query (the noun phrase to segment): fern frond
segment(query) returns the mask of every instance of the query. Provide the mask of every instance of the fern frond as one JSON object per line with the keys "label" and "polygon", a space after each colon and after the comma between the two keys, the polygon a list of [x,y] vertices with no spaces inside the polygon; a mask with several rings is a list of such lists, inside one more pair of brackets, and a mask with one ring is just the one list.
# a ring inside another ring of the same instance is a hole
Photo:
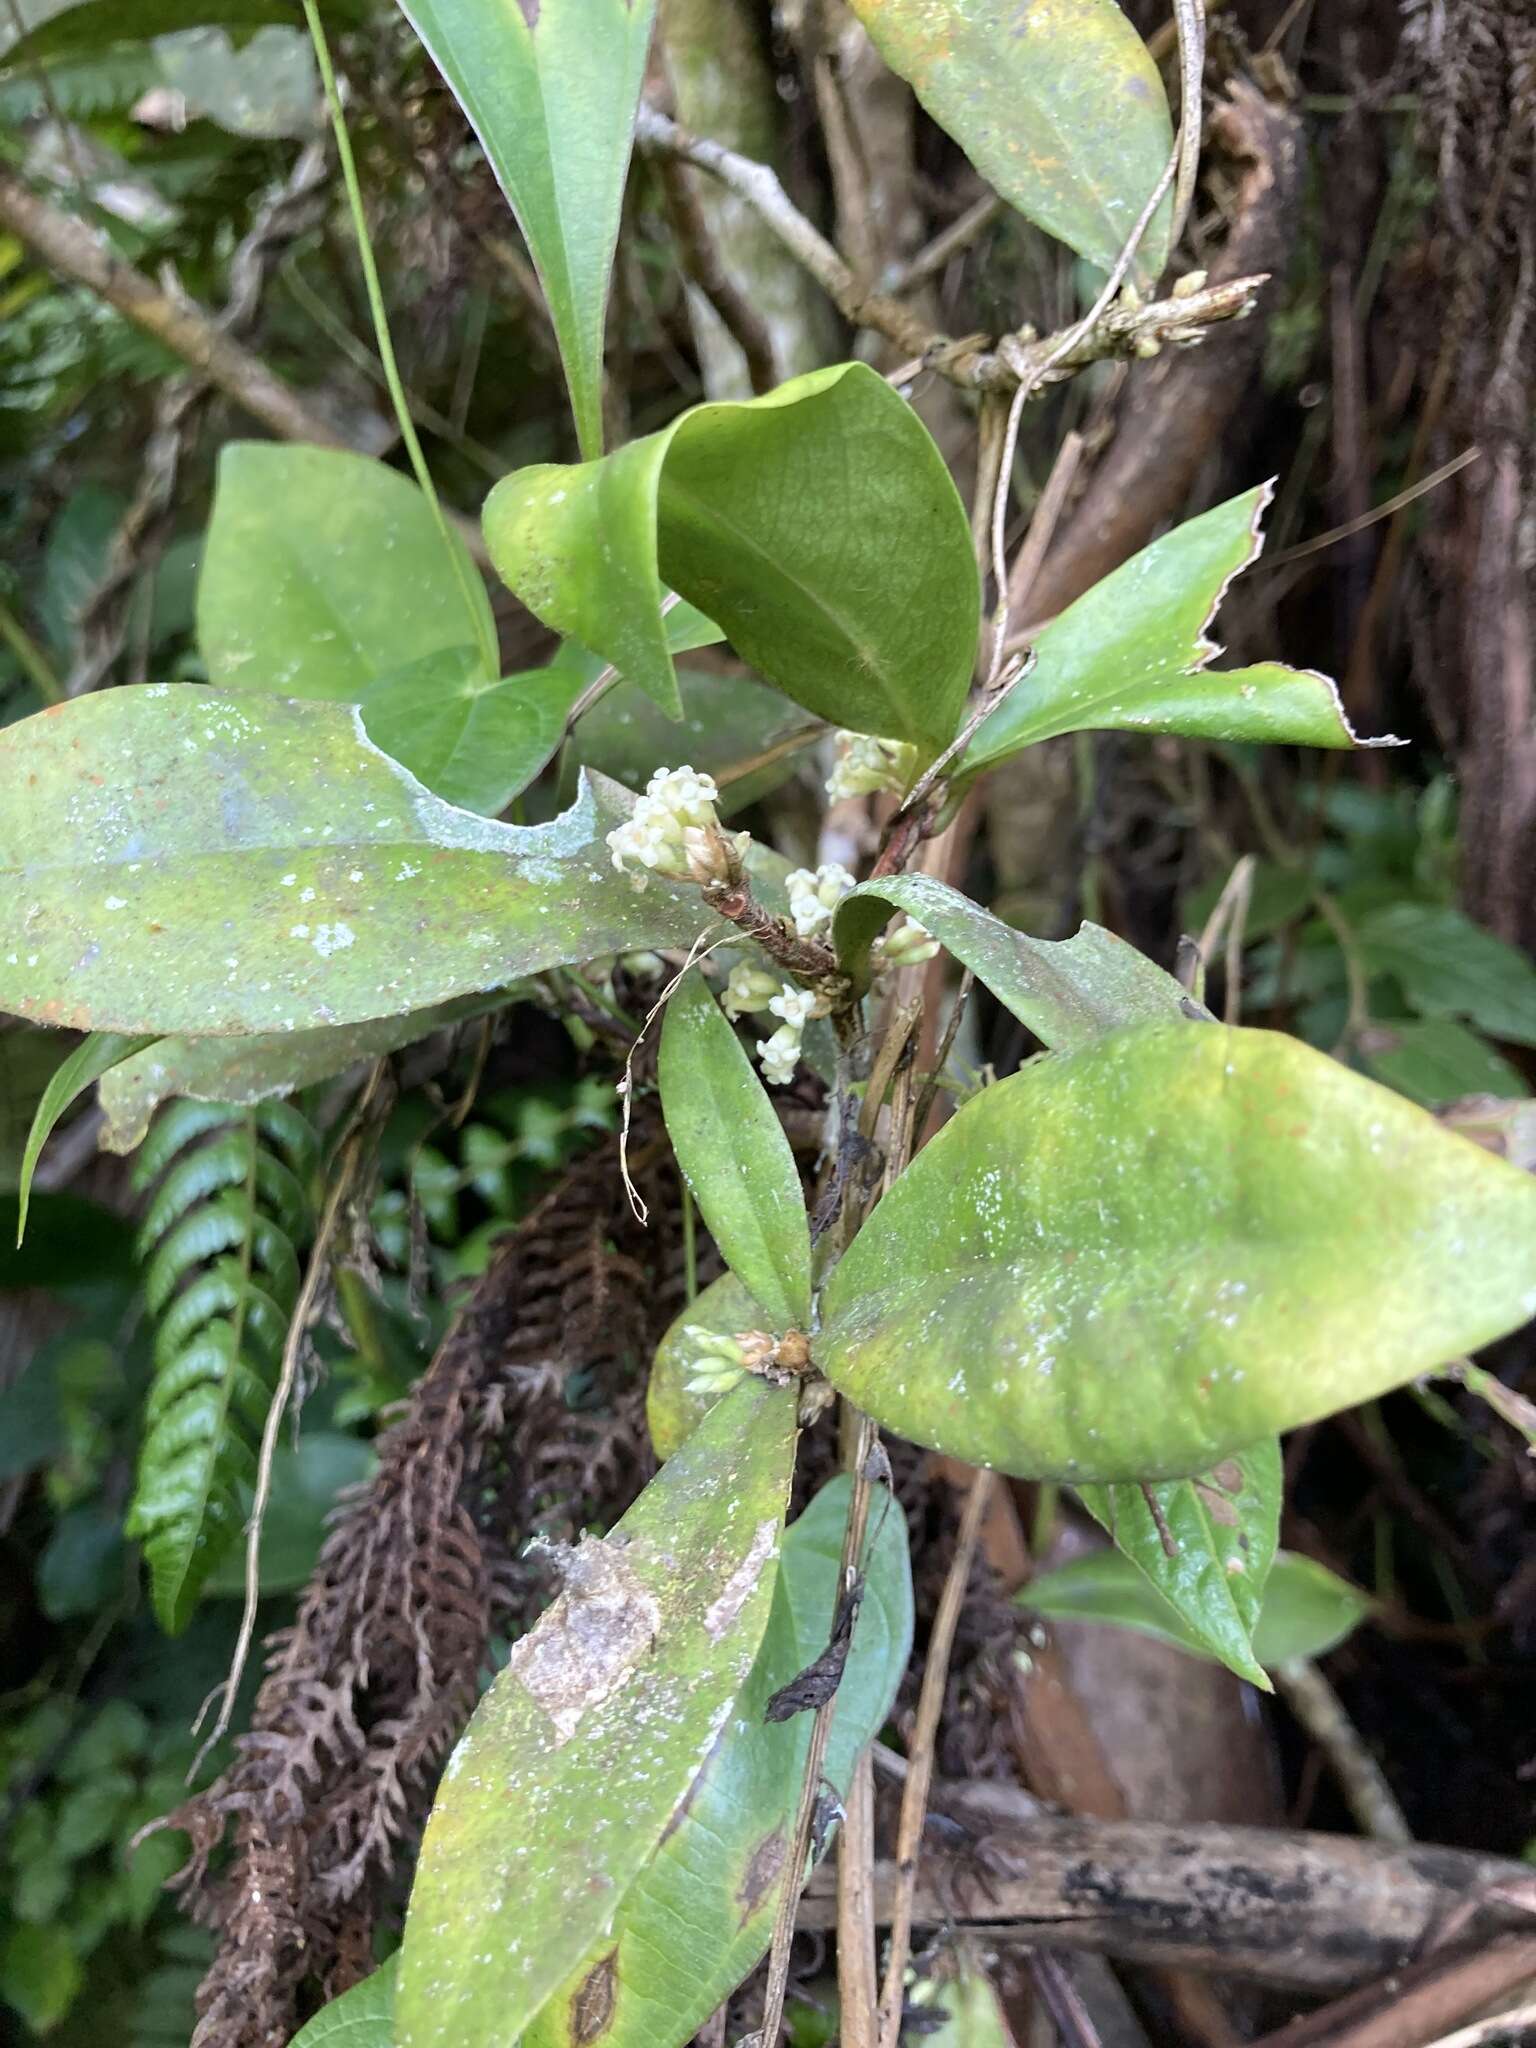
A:
{"label": "fern frond", "polygon": [[316,1165],[317,1145],[309,1124],[288,1102],[273,1102],[246,1109],[178,1100],[157,1117],[136,1163],[135,1184],[151,1193],[140,1239],[145,1298],[156,1323],[153,1382],[145,1409],[138,1475],[127,1527],[144,1544],[156,1613],[169,1633],[185,1626],[204,1582],[236,1540],[300,1279],[299,1243],[309,1236],[313,1220],[305,1186]]}

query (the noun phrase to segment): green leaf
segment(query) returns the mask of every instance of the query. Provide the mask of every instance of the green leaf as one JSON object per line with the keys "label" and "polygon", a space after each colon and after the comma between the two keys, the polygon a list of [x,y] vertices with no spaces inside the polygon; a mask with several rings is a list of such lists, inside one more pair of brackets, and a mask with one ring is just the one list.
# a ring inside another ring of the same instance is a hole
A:
{"label": "green leaf", "polygon": [[1253,1649],[1253,1637],[1278,1540],[1283,1474],[1279,1444],[1272,1437],[1230,1458],[1199,1479],[1176,1481],[1150,1488],[1177,1554],[1169,1557],[1157,1519],[1139,1487],[1124,1485],[1080,1488],[1082,1502],[1113,1538],[1118,1548],[1176,1613],[1193,1640],[1239,1676],[1267,1691],[1270,1687]]}
{"label": "green leaf", "polygon": [[[547,667],[488,682],[470,649],[448,650],[381,678],[361,695],[363,721],[370,738],[444,800],[485,815],[497,815],[537,776],[560,746],[569,715],[582,691],[606,666],[601,658],[569,642]],[[693,606],[677,605],[666,617],[667,644],[676,650],[709,644],[722,636]],[[645,764],[647,772],[661,760],[665,748]],[[628,780],[622,769],[606,771]]]}
{"label": "green leaf", "polygon": [[1041,941],[1020,933],[934,877],[914,874],[860,884],[837,908],[834,932],[841,962],[861,984],[868,972],[869,950],[895,908],[919,922],[986,985],[1001,1003],[1050,1048],[1068,1050],[1129,1024],[1181,1018],[1188,997],[1181,985],[1129,944],[1099,926],[1086,922],[1070,940]]}
{"label": "green leaf", "polygon": [[[1016,1597],[1019,1605],[1053,1618],[1127,1627],[1203,1657],[1212,1657],[1210,1646],[1122,1553],[1108,1549],[1075,1559],[1031,1581]],[[1371,1612],[1372,1603],[1366,1595],[1309,1558],[1280,1550],[1275,1556],[1252,1637],[1254,1659],[1262,1670],[1300,1657],[1317,1658],[1338,1644]]]}
{"label": "green leaf", "polygon": [[83,1985],[84,1970],[63,1927],[56,1921],[47,1925],[14,1924],[0,1942],[0,1998],[12,2007],[35,2033],[46,2033],[66,2015]]}
{"label": "green leaf", "polygon": [[499,574],[548,625],[603,654],[675,719],[682,709],[659,606],[657,574],[718,622],[744,660],[794,700],[839,725],[912,740],[937,753],[954,735],[966,696],[978,637],[979,589],[967,518],[941,457],[915,413],[875,371],[856,362],[810,373],[750,402],[704,404],[596,464],[534,466],[504,479],[492,492],[484,512],[487,545]]}
{"label": "green leaf", "polygon": [[[682,704],[682,724],[672,721],[634,683],[622,682],[585,713],[573,733],[569,753],[573,764],[585,764],[633,788],[642,787],[655,768],[683,761],[718,780],[797,731],[808,730],[806,715],[777,691],[749,677],[717,674],[692,666],[678,666],[677,678]],[[763,797],[794,771],[794,756],[787,752],[762,768],[720,782],[719,814],[728,816]]]}
{"label": "green leaf", "polygon": [[647,1383],[646,1412],[648,1429],[658,1460],[668,1460],[722,1397],[718,1391],[694,1391],[688,1383],[698,1374],[697,1348],[685,1333],[691,1325],[717,1334],[738,1335],[749,1331],[761,1320],[761,1308],[735,1273],[727,1272],[704,1288],[675,1318],[657,1348]]}
{"label": "green leaf", "polygon": [[1525,1078],[1478,1035],[1450,1017],[1431,1017],[1414,1022],[1375,1022],[1357,1035],[1358,1052],[1374,1078],[1427,1107],[1438,1107],[1474,1094],[1518,1100],[1528,1093]]}
{"label": "green leaf", "polygon": [[537,968],[640,948],[691,944],[704,920],[697,892],[652,883],[641,893],[613,869],[603,835],[628,809],[625,792],[584,784],[572,808],[541,827],[508,827],[444,805],[364,738],[353,708],[162,684],[99,692],[0,730],[0,1008],[77,1028],[213,1036],[347,1025],[499,987]]}
{"label": "green leaf", "polygon": [[[262,1527],[259,1586],[262,1595],[290,1591],[306,1583],[318,1556],[328,1518],[343,1490],[366,1480],[374,1468],[374,1455],[366,1443],[341,1431],[307,1431],[296,1445],[283,1443],[274,1455],[270,1497]],[[241,1598],[245,1590],[245,1559],[243,1546],[227,1553],[208,1575],[203,1591],[211,1597]]]}
{"label": "green leaf", "polygon": [[172,1097],[246,1107],[333,1077],[354,1065],[416,1043],[436,1032],[502,1008],[514,992],[503,989],[486,995],[471,995],[431,1008],[346,1026],[228,1038],[166,1037],[150,1041],[103,1076],[97,1092],[105,1120],[100,1140],[103,1151],[130,1153],[142,1142],[154,1110]]}
{"label": "green leaf", "polygon": [[[932,118],[955,139],[983,176],[1012,206],[1105,272],[1111,269],[1166,165],[1173,143],[1172,123],[1157,67],[1114,0],[1059,0],[1022,9],[1003,0],[851,0],[886,63],[910,83]],[[1143,238],[1132,275],[1143,285],[1154,281],[1167,258],[1171,209],[1165,201]]]}
{"label": "green leaf", "polygon": [[18,1245],[25,1236],[32,1180],[44,1145],[66,1110],[87,1088],[121,1062],[139,1051],[149,1041],[143,1036],[106,1032],[91,1034],[68,1054],[53,1074],[37,1105],[21,1160],[18,1190]]}
{"label": "green leaf", "polygon": [[164,84],[182,95],[188,119],[207,118],[232,135],[265,139],[308,138],[316,132],[321,116],[320,81],[309,36],[296,27],[271,26],[258,29],[242,46],[220,27],[195,28],[157,39],[154,50]]}
{"label": "green leaf", "polygon": [[456,534],[445,540],[417,483],[379,461],[342,451],[292,444],[234,442],[221,451],[197,599],[197,633],[210,681],[223,687],[294,697],[357,701],[377,679],[420,662],[470,649],[482,676],[496,673],[497,637],[484,584]]}
{"label": "green leaf", "polygon": [[1335,684],[1321,674],[1272,662],[1233,671],[1211,671],[1207,665],[1220,651],[1207,632],[1230,582],[1256,559],[1262,546],[1259,521],[1273,490],[1266,484],[1243,493],[1164,535],[1088,591],[1039,634],[1033,666],[1003,704],[983,723],[962,760],[966,777],[1048,737],[1087,729],[1165,732],[1226,741],[1270,742],[1335,748],[1400,744],[1392,739],[1361,741],[1347,723]]}
{"label": "green leaf", "polygon": [[394,2048],[393,2008],[399,1962],[398,1953],[387,1959],[378,1969],[322,2008],[294,2037],[290,2048]]}
{"label": "green leaf", "polygon": [[680,1166],[707,1225],[728,1265],[759,1303],[774,1333],[809,1328],[811,1285],[810,1229],[793,1154],[771,1101],[744,1048],[700,973],[690,970],[668,1001],[660,1047],[659,1083],[666,1124]]}
{"label": "green leaf", "polygon": [[1016,2038],[1008,2025],[996,1992],[987,1977],[974,1967],[966,1967],[959,1976],[928,1980],[920,1988],[923,2002],[912,2001],[919,2012],[941,2010],[947,2017],[937,2031],[922,2033],[923,2048],[1015,2048]]}
{"label": "green leaf", "polygon": [[[80,4],[64,7],[4,49],[0,62],[8,70],[64,59],[98,56],[126,44],[141,44],[155,37],[207,25],[239,29],[274,24],[301,24],[303,12],[295,0],[134,0],[126,7],[123,0],[80,0]],[[323,0],[323,13],[344,22],[363,19],[368,0]],[[0,43],[7,37],[11,24],[0,15]]]}
{"label": "green leaf", "polygon": [[136,1164],[135,1183],[150,1194],[142,1234],[144,1298],[156,1320],[153,1381],[144,1412],[144,1432],[126,1533],[143,1541],[156,1614],[168,1634],[184,1629],[205,1583],[236,1544],[256,1477],[256,1445],[266,1418],[300,1280],[296,1241],[308,1236],[311,1219],[303,1184],[315,1168],[316,1140],[302,1116],[291,1105],[271,1103],[246,1111],[180,1101],[160,1117]]}
{"label": "green leaf", "polygon": [[565,370],[581,453],[594,458],[603,448],[602,387],[605,314],[635,120],[654,16],[654,0],[400,0],[401,8],[441,70],[476,134],[520,225],[543,286]]}
{"label": "green leaf", "polygon": [[741,1382],[661,1471],[606,1540],[585,1539],[568,1560],[566,1590],[512,1654],[450,1760],[425,1834],[407,1921],[397,2007],[400,2048],[480,2048],[516,2038],[604,1931],[678,1812],[751,1671],[768,1621],[795,1446],[795,1391],[751,1379]]}
{"label": "green leaf", "polygon": [[[786,1534],[771,1616],[754,1670],[679,1819],[624,1900],[615,1921],[525,2032],[520,2048],[679,2048],[766,1954],[780,1893],[788,1877],[787,1855],[811,1731],[810,1713],[771,1723],[763,1718],[770,1698],[826,1650],[836,1609],[850,1483],[841,1477],[825,1487]],[[846,1793],[858,1753],[879,1731],[891,1709],[912,1642],[912,1595],[904,1516],[886,1489],[876,1487],[863,1557],[865,1588],[839,1690],[823,1775],[841,1798]]]}
{"label": "green leaf", "polygon": [[1379,1394],[1517,1327],[1536,1311],[1536,1181],[1435,1123],[1427,1114],[1298,1042],[1269,1032],[1205,1024],[1131,1029],[1072,1053],[1051,1055],[973,1098],[916,1158],[856,1238],[827,1285],[816,1361],[842,1394],[907,1439],[1019,1475],[1093,1483],[1196,1476],[1257,1440]]}
{"label": "green leaf", "polygon": [[1345,1640],[1372,1612],[1375,1604],[1369,1596],[1307,1556],[1282,1551],[1276,1557],[1253,1636],[1255,1657],[1269,1669],[1297,1660],[1319,1658]]}
{"label": "green leaf", "polygon": [[1536,1046],[1536,968],[1525,954],[1449,906],[1424,904],[1399,899],[1367,914],[1355,924],[1354,935],[1366,970],[1395,977],[1413,1009],[1433,1018],[1463,1017],[1488,1036],[1521,1045]]}

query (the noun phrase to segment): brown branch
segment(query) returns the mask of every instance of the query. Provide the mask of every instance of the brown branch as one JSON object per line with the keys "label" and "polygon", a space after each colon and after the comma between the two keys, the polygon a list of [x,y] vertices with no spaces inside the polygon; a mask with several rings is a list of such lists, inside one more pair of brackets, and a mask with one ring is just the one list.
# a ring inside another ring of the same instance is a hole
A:
{"label": "brown branch", "polygon": [[0,167],[0,220],[60,275],[91,290],[141,330],[155,338],[281,438],[341,448],[347,445],[341,434],[248,349],[224,333],[205,312],[179,293],[163,289],[114,253],[102,237],[34,191],[14,172]]}
{"label": "brown branch", "polygon": [[[973,1795],[1026,1812],[1030,1802],[1000,1786],[940,1788],[933,1802],[974,1831],[969,1855],[924,1857],[914,1899],[914,1923],[928,1928],[960,1924],[985,1928],[989,1941],[1106,1953],[1130,1961],[1236,1976],[1298,1989],[1338,1991],[1400,1970],[1431,1941],[1456,1909],[1472,1903],[1472,1916],[1458,1931],[1458,1945],[1477,1949],[1507,1930],[1529,1926],[1530,1868],[1509,1860],[1420,1844],[1403,1850],[1347,1836],[1264,1828],[1094,1820],[1040,1811],[1029,1819],[992,1822]],[[818,1870],[809,1883],[800,1911],[800,1927],[821,1931],[836,1924],[835,1875]],[[898,1865],[882,1859],[873,1877],[876,1921],[890,1925],[901,1890]]]}
{"label": "brown branch", "polygon": [[741,352],[753,392],[760,395],[773,389],[778,380],[771,334],[761,314],[731,276],[722,261],[698,197],[685,170],[675,159],[663,159],[658,166],[662,191],[681,266],[692,283],[702,293]]}
{"label": "brown branch", "polygon": [[1197,340],[1206,327],[1247,314],[1264,277],[1238,277],[1185,297],[1172,297],[1139,307],[1115,306],[1069,347],[1062,346],[1069,331],[1040,340],[1010,335],[991,348],[984,337],[955,340],[932,329],[909,308],[888,293],[866,290],[840,252],[794,207],[773,169],[706,138],[696,137],[647,104],[637,115],[636,143],[644,153],[673,157],[709,174],[750,204],[830,298],[850,324],[878,332],[911,359],[903,376],[928,368],[963,388],[1014,392],[1022,383],[1033,391],[1047,389],[1096,361],[1154,353],[1166,344]]}

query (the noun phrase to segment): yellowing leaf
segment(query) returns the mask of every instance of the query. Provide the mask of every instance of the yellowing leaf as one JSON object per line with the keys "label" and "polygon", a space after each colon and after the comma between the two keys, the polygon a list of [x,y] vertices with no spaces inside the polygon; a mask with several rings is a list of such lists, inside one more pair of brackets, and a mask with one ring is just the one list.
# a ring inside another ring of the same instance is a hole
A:
{"label": "yellowing leaf", "polygon": [[1069,1054],[1051,1055],[972,1099],[918,1156],[857,1237],[827,1286],[816,1360],[847,1398],[909,1439],[1013,1474],[1095,1483],[1195,1476],[1259,1439],[1377,1395],[1517,1327],[1536,1311],[1536,1181],[1438,1125],[1429,1115],[1297,1041],[1274,1034],[1195,1022],[1125,1031]]}

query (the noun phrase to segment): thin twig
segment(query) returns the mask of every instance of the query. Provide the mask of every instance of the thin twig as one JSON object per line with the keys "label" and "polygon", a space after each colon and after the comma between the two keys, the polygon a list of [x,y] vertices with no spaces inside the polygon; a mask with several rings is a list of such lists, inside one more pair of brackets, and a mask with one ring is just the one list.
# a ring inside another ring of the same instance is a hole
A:
{"label": "thin twig", "polygon": [[725,941],[718,939],[706,945],[712,927],[706,926],[694,941],[681,967],[663,988],[629,1047],[622,1077],[616,1088],[622,1103],[619,1149],[620,1174],[632,1212],[642,1227],[648,1223],[649,1208],[635,1185],[629,1166],[628,1149],[632,1115],[634,1060],[651,1026],[664,1009],[690,970]]}
{"label": "thin twig", "polygon": [[898,1891],[893,1908],[880,2012],[880,2048],[897,2048],[903,2014],[905,1975],[909,1956],[920,1847],[934,1765],[936,1736],[943,1705],[955,1632],[963,1606],[983,1519],[995,1485],[995,1474],[978,1469],[967,1497],[958,1537],[928,1643],[913,1738],[909,1748],[910,1773],[904,1785],[897,1840]]}
{"label": "thin twig", "polygon": [[1170,251],[1177,246],[1183,235],[1195,193],[1201,145],[1203,79],[1206,42],[1205,0],[1173,0],[1179,48],[1179,69],[1181,86],[1179,152],[1169,244]]}
{"label": "thin twig", "polygon": [[[1043,564],[1078,475],[1086,445],[1084,436],[1074,428],[1064,435],[1039,496],[1026,533],[1009,574],[1008,588],[1010,617],[1020,613]],[[1004,652],[1015,651],[1012,640]]]}
{"label": "thin twig", "polygon": [[1273,1667],[1272,1677],[1293,1712],[1327,1758],[1352,1814],[1366,1834],[1376,1841],[1402,1846],[1412,1843],[1413,1835],[1386,1777],[1358,1734],[1340,1699],[1314,1662],[1297,1658]]}
{"label": "thin twig", "polygon": [[933,278],[956,256],[964,252],[1004,210],[1004,202],[996,193],[986,192],[906,263],[890,266],[880,279],[881,289],[892,294],[908,293]]}
{"label": "thin twig", "polygon": [[187,1782],[194,1781],[205,1757],[228,1730],[253,1639],[259,1605],[261,1544],[279,1432],[292,1395],[305,1342],[329,1268],[331,1244],[358,1171],[368,1111],[386,1070],[386,1061],[375,1062],[367,1084],[353,1112],[286,1334],[277,1384],[264,1421],[251,1508],[247,1518],[244,1593],[241,1621],[228,1673],[203,1705],[193,1729],[196,1733],[214,1698],[220,1702],[216,1720],[193,1759]]}
{"label": "thin twig", "polygon": [[675,160],[663,159],[659,165],[661,188],[681,267],[699,292],[705,297],[744,359],[752,391],[758,395],[771,391],[778,380],[771,333],[762,315],[733,278],[721,258],[688,171]]}
{"label": "thin twig", "polygon": [[499,651],[487,604],[461,548],[454,543],[443,507],[417,435],[410,402],[396,359],[383,291],[367,225],[366,211],[330,50],[316,0],[302,0],[334,135],[378,353],[401,436],[418,484],[427,501],[453,576],[459,587],[472,639],[477,646],[488,677],[499,673]]}
{"label": "thin twig", "polygon": [[[816,1710],[786,1865],[786,1881],[779,1895],[771,1944],[762,2023],[757,2036],[758,2048],[775,2048],[783,2015],[795,1922],[803,1885],[836,1697],[835,1693]],[[875,1425],[864,1415],[858,1415],[851,1465],[852,1484],[839,1571],[839,1599],[846,1597],[854,1583],[868,1523],[871,1487],[867,1468],[877,1440]]]}

